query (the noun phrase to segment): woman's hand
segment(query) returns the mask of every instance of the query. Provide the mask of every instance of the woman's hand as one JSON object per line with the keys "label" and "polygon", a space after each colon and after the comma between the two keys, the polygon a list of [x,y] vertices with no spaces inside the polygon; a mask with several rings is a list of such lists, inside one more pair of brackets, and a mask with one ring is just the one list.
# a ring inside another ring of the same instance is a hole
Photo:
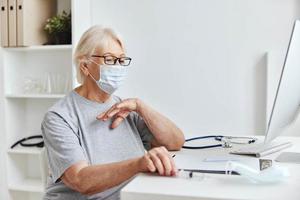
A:
{"label": "woman's hand", "polygon": [[104,112],[97,116],[97,119],[100,120],[106,121],[107,120],[110,118],[114,117],[114,120],[111,126],[111,128],[115,128],[133,111],[138,112],[139,108],[140,100],[139,100],[135,98],[129,98],[131,99],[126,99],[114,105],[108,110],[105,112]]}
{"label": "woman's hand", "polygon": [[135,111],[138,115],[142,117],[143,120],[152,134],[153,134],[154,138],[151,143],[151,145],[156,146],[165,146],[169,150],[180,150],[183,145],[185,141],[183,133],[173,122],[158,112],[153,109],[142,101],[136,98],[129,98],[131,99],[126,99],[114,105],[107,111],[97,116],[97,119],[105,121],[113,117],[113,121],[110,128],[115,128],[131,113],[129,112]]}
{"label": "woman's hand", "polygon": [[163,147],[157,147],[150,150],[142,157],[139,160],[139,164],[141,172],[157,172],[161,175],[166,176],[175,176],[177,173],[177,169],[175,165],[175,163],[172,157],[166,148],[162,146]]}

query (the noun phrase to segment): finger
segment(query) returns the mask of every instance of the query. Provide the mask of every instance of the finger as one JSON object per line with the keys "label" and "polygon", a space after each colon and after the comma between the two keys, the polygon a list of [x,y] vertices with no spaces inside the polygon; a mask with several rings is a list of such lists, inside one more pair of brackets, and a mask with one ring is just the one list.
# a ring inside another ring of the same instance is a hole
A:
{"label": "finger", "polygon": [[158,171],[159,174],[162,175],[164,174],[164,168],[162,163],[158,156],[154,153],[153,152],[149,152],[150,157],[153,162],[155,166]]}
{"label": "finger", "polygon": [[177,175],[178,170],[177,169],[175,162],[171,155],[170,154],[170,159],[172,167],[171,174],[171,176],[173,176]]}
{"label": "finger", "polygon": [[104,119],[106,115],[109,110],[108,110],[104,112],[103,112],[95,118],[99,119],[97,120],[103,120]]}
{"label": "finger", "polygon": [[115,109],[117,104],[114,104],[113,106],[106,111],[97,116],[97,119],[102,119],[103,120],[109,112],[110,112]]}
{"label": "finger", "polygon": [[108,110],[101,119],[104,121],[105,121],[110,118],[112,117],[119,112],[120,112],[120,110],[115,108]]}
{"label": "finger", "polygon": [[111,111],[106,114],[106,118],[105,119],[113,117],[115,115],[121,111],[120,109],[116,108],[115,109]]}
{"label": "finger", "polygon": [[117,114],[118,118],[120,116],[124,118],[126,118],[129,114],[131,111],[127,110],[123,110],[121,111]]}
{"label": "finger", "polygon": [[156,168],[153,162],[150,158],[149,156],[147,159],[147,167],[149,171],[153,173],[154,172],[156,171]]}
{"label": "finger", "polygon": [[113,129],[117,127],[118,125],[119,127],[119,124],[125,119],[121,116],[120,116],[116,118],[111,125],[111,129],[112,127]]}
{"label": "finger", "polygon": [[107,112],[105,112],[101,113],[101,114],[97,116],[97,119],[101,119],[105,114]]}
{"label": "finger", "polygon": [[123,104],[125,105],[120,107],[119,105],[123,103],[122,102],[120,103],[114,105],[116,106],[112,106],[115,108],[109,110],[108,112],[107,110],[106,116],[109,118],[113,117],[115,114],[119,112],[120,113],[126,112],[130,112],[131,110],[128,106],[127,108],[127,104]]}
{"label": "finger", "polygon": [[108,116],[107,115],[111,112],[116,109],[117,104],[114,104],[111,108],[107,110],[104,116],[104,118]]}
{"label": "finger", "polygon": [[112,107],[112,108],[108,110],[104,116],[101,117],[106,120],[107,119],[112,117],[118,112],[122,110],[127,110],[131,111],[135,110],[135,104],[133,100],[134,99],[127,99],[122,101],[118,103],[117,103],[113,106]]}
{"label": "finger", "polygon": [[165,175],[170,176],[171,174],[172,169],[172,165],[170,160],[169,155],[164,152],[161,152],[157,154],[160,159],[161,160],[165,170]]}
{"label": "finger", "polygon": [[111,126],[111,128],[117,128],[115,127],[119,126],[120,123],[129,115],[130,111],[120,111],[117,115],[117,117],[113,122]]}
{"label": "finger", "polygon": [[102,113],[96,117],[98,120],[103,120],[106,115],[108,111],[106,111]]}
{"label": "finger", "polygon": [[171,165],[171,174],[169,175],[173,176],[177,174],[177,168],[175,162],[173,158],[169,152],[166,147],[163,146],[162,145],[161,150],[167,153],[167,155],[169,158]]}
{"label": "finger", "polygon": [[174,160],[172,156],[168,150],[163,145],[162,149],[164,149],[162,150],[166,152],[169,158],[171,165],[171,176],[178,174],[177,173],[177,168]]}

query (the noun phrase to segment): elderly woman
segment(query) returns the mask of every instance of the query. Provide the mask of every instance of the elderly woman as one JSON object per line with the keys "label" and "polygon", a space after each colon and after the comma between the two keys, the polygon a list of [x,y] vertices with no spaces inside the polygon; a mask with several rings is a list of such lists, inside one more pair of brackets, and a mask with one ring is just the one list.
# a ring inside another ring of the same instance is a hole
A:
{"label": "elderly woman", "polygon": [[147,105],[141,99],[133,98],[123,100],[113,94],[126,78],[131,59],[126,56],[123,42],[113,30],[95,26],[85,32],[79,42],[75,52],[74,59],[78,72],[78,80],[81,85],[73,90],[64,98],[59,101],[46,113],[42,126],[42,131],[46,148],[50,170],[50,174],[44,199],[59,200],[90,199],[99,199],[113,200],[120,198],[120,190],[128,181],[133,176],[141,172],[156,172],[164,176],[175,176],[176,168],[168,150],[179,150],[184,142],[183,132],[164,116]]}

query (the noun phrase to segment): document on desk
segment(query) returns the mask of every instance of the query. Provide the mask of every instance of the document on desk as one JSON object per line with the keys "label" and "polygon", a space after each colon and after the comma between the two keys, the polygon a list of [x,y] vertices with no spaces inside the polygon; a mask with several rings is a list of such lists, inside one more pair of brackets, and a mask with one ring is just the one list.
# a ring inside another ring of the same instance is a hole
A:
{"label": "document on desk", "polygon": [[174,160],[178,169],[195,170],[211,171],[209,172],[211,173],[214,171],[219,172],[226,171],[226,165],[228,161],[232,161],[241,163],[246,165],[256,170],[260,170],[259,160],[258,158],[241,156],[232,155],[218,156],[210,156],[208,157],[195,155],[179,154],[174,158]]}

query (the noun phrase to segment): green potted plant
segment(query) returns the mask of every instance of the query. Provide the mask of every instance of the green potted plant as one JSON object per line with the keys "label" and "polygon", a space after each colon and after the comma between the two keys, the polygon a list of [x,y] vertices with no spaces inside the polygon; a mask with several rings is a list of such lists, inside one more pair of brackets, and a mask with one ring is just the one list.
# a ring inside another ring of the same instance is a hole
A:
{"label": "green potted plant", "polygon": [[47,19],[44,29],[47,33],[49,36],[49,40],[50,38],[49,44],[71,44],[71,11],[69,14],[65,11],[63,11],[62,14],[59,14],[48,19]]}

